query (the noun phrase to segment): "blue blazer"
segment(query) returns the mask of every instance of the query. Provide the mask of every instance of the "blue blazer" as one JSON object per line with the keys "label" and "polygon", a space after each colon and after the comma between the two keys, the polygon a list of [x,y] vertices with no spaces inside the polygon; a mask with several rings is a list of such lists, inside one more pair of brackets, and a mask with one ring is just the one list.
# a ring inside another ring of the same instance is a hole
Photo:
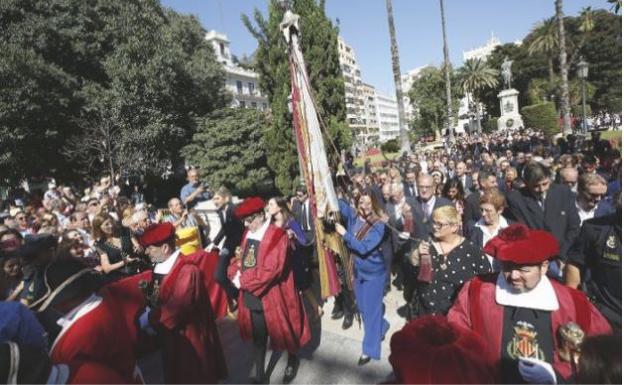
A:
{"label": "blue blazer", "polygon": [[361,226],[358,225],[357,214],[354,208],[344,201],[340,199],[339,203],[341,215],[346,224],[347,231],[343,236],[346,245],[349,249],[356,257],[354,263],[354,272],[357,278],[365,279],[369,279],[386,274],[386,268],[384,258],[381,249],[381,244],[384,236],[385,228],[385,224],[379,221],[371,227],[363,239],[359,240],[355,237]]}

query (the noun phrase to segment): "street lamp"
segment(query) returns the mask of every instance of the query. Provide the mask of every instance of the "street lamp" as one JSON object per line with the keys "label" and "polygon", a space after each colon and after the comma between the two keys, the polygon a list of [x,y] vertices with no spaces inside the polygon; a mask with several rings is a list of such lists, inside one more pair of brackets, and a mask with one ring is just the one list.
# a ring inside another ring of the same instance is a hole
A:
{"label": "street lamp", "polygon": [[582,57],[577,66],[577,77],[582,80],[582,129],[583,135],[587,135],[586,109],[586,87],[585,83],[588,76],[588,69],[589,65]]}

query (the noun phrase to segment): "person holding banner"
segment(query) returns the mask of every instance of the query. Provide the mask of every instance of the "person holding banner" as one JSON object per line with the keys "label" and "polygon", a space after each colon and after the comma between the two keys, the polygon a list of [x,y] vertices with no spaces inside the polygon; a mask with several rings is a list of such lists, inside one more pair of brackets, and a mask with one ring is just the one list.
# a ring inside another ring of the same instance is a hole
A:
{"label": "person holding banner", "polygon": [[[379,360],[381,355],[381,342],[389,327],[388,321],[384,319],[384,310],[383,298],[386,274],[386,265],[381,250],[381,245],[385,230],[385,225],[380,218],[381,211],[375,197],[369,192],[363,192],[356,201],[357,211],[351,207],[344,201],[339,201],[341,215],[346,224],[346,228],[339,223],[335,224],[337,233],[341,235],[347,247],[353,256],[353,270],[351,274],[346,274],[346,279],[352,279],[357,306],[364,323],[364,337],[362,345],[362,353],[358,361],[359,366],[365,365],[372,359]],[[347,266],[347,271],[351,267]]]}

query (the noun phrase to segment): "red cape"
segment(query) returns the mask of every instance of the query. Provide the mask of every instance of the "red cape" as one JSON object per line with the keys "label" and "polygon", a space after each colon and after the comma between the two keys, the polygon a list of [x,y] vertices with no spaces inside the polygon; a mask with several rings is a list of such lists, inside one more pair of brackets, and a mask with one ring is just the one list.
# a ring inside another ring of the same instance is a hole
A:
{"label": "red cape", "polygon": [[[487,352],[489,361],[496,364],[500,361],[501,355],[502,334],[504,307],[495,302],[495,277],[491,276],[476,277],[463,286],[454,304],[447,315],[448,321],[472,330],[484,337],[489,348]],[[611,328],[609,324],[593,305],[589,302],[584,294],[578,291],[551,280],[559,305],[559,309],[551,313],[551,331],[553,338],[553,368],[564,378],[569,378],[572,373],[571,365],[567,362],[562,361],[557,353],[558,341],[558,328],[568,322],[573,321],[583,328],[586,336],[611,333]],[[471,290],[471,285],[474,288],[480,286],[478,294]],[[475,306],[478,306],[479,314],[475,314]],[[471,298],[478,298],[479,304],[472,303],[477,300]],[[583,321],[576,314],[583,316]],[[472,319],[480,316],[479,320]]]}
{"label": "red cape", "polygon": [[[311,337],[308,321],[299,293],[295,285],[289,258],[288,236],[284,230],[271,224],[268,228],[259,246],[257,255],[258,265],[241,273],[240,280],[240,291],[238,303],[238,318],[241,335],[244,340],[252,340],[252,326],[249,308],[244,305],[243,291],[247,291],[261,299],[263,306],[267,328],[273,350],[285,350],[294,353],[309,341]],[[232,280],[240,269],[237,259],[233,258],[227,273]],[[241,249],[245,250],[247,234],[245,234],[241,243]]]}
{"label": "red cape", "polygon": [[200,252],[188,256],[180,255],[172,269],[162,280],[160,292],[160,307],[150,314],[150,323],[155,324],[163,353],[164,377],[165,383],[216,383],[227,376],[227,370],[213,311],[207,295],[205,271],[202,267],[204,263],[202,259],[208,257],[207,253]]}
{"label": "red cape", "polygon": [[[109,368],[112,372],[114,377],[121,378],[126,383],[143,383],[137,368],[137,362],[133,345],[136,341],[127,326],[124,318],[119,316],[120,310],[115,301],[104,292],[102,302],[94,308],[74,321],[63,333],[58,336],[50,350],[50,357],[53,364],[70,364],[81,361],[88,361]],[[95,382],[105,383],[106,379],[102,379]]]}

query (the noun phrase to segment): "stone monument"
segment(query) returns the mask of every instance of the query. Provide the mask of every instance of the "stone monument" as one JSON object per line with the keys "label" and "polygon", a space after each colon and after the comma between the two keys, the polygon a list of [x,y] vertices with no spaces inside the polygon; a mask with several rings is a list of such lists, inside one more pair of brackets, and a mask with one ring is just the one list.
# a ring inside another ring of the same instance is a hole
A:
{"label": "stone monument", "polygon": [[512,76],[511,67],[513,61],[506,57],[501,67],[501,74],[503,78],[504,88],[498,95],[500,106],[501,116],[498,120],[498,130],[502,130],[509,129],[514,130],[523,127],[523,123],[522,118],[519,112],[518,99],[519,91],[511,87]]}

